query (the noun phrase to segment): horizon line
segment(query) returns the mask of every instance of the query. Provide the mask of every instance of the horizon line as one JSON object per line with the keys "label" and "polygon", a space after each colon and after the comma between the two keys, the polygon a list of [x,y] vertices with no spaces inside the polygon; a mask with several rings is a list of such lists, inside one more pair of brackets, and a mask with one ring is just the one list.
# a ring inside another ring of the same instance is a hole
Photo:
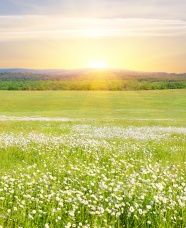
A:
{"label": "horizon line", "polygon": [[25,70],[42,71],[50,71],[54,70],[73,71],[83,70],[98,71],[124,71],[140,73],[159,73],[176,74],[186,74],[186,72],[185,71],[181,72],[163,71],[159,70],[155,71],[148,71],[140,70],[136,70],[121,68],[110,68],[112,67],[104,68],[90,68],[86,67],[78,68],[79,67],[75,68],[44,68],[20,67],[0,67],[0,70]]}

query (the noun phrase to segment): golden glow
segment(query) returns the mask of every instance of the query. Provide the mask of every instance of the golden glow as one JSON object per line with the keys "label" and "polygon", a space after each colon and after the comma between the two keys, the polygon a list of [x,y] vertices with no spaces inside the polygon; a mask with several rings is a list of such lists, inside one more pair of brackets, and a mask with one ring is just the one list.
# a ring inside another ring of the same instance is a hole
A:
{"label": "golden glow", "polygon": [[186,51],[185,33],[186,23],[182,20],[166,20],[143,18],[97,17],[91,17],[91,15],[84,17],[78,17],[75,12],[70,16],[57,14],[57,15],[50,14],[42,15],[20,15],[0,16],[1,25],[0,34],[0,67],[21,68],[56,68],[75,69],[84,68],[103,69],[107,68],[112,69],[126,69],[144,71],[157,71],[180,72],[186,72],[186,67],[185,63]]}
{"label": "golden glow", "polygon": [[40,69],[49,68],[79,69],[86,68],[93,68],[126,69],[140,71],[157,71],[180,72],[185,72],[185,60],[184,55],[177,58],[179,52],[186,48],[186,45],[181,38],[153,38],[142,37],[138,38],[134,37],[126,37],[124,38],[115,38],[85,39],[81,38],[75,39],[38,40],[27,40],[23,42],[17,42],[16,45],[12,45],[8,42],[1,46],[0,59],[0,67],[7,67],[42,68]]}
{"label": "golden glow", "polygon": [[96,60],[89,62],[88,67],[88,68],[95,69],[104,69],[108,68],[108,64],[104,61],[102,60]]}

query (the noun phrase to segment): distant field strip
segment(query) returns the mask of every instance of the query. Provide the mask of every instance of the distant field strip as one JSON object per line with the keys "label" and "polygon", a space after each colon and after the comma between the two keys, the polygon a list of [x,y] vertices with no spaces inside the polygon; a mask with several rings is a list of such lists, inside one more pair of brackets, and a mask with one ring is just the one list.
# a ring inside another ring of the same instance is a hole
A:
{"label": "distant field strip", "polygon": [[[58,117],[44,117],[40,116],[36,117],[28,116],[7,116],[3,115],[1,116],[0,117],[0,121],[29,121],[27,122],[34,121],[52,122],[70,122],[75,121],[73,122],[80,121],[86,121],[88,119],[83,118],[76,118]],[[118,120],[116,119],[123,120],[129,120],[146,121],[152,120],[157,121],[172,121],[175,119],[167,118],[159,118],[161,119],[155,118],[113,118],[113,120]],[[88,118],[89,121],[90,120],[96,120],[93,118]]]}
{"label": "distant field strip", "polygon": [[6,116],[2,115],[4,116],[0,116],[0,121],[44,121],[48,122],[52,121],[67,122],[75,120],[76,119],[61,117],[33,117],[25,116],[21,117],[15,116]]}

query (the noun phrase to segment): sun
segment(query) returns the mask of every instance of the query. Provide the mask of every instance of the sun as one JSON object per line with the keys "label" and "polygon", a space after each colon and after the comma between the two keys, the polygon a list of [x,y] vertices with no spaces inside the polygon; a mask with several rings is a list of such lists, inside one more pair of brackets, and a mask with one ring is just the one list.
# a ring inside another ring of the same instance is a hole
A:
{"label": "sun", "polygon": [[108,68],[108,65],[105,61],[101,60],[93,60],[95,61],[91,61],[88,63],[88,67],[92,69],[104,69]]}

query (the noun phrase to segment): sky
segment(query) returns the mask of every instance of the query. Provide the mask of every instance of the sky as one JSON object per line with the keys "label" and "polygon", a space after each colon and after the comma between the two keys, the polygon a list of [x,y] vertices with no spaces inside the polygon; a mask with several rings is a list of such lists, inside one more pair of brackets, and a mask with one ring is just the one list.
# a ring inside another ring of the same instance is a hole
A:
{"label": "sky", "polygon": [[0,0],[0,67],[37,68],[59,68],[72,69],[93,67],[98,68],[106,67],[116,69],[122,69],[146,71],[186,72],[186,66],[185,62],[186,56],[186,0]]}

